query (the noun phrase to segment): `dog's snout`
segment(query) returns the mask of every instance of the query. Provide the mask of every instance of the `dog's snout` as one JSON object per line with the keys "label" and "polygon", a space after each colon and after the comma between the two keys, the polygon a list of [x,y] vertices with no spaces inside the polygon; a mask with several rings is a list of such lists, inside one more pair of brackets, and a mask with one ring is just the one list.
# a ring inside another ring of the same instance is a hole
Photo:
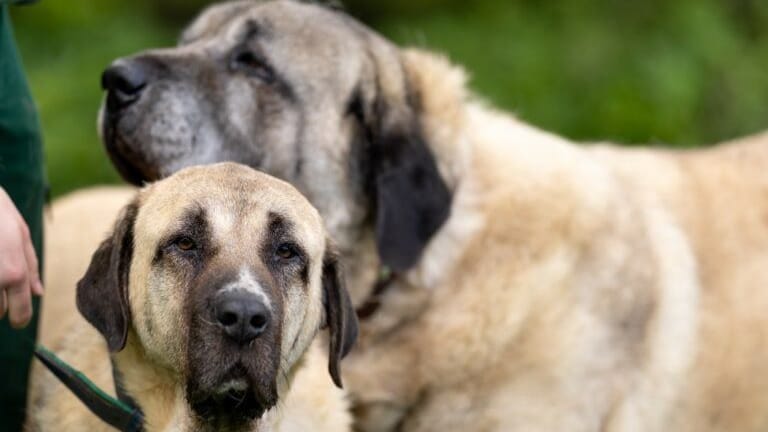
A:
{"label": "dog's snout", "polygon": [[101,82],[102,88],[107,91],[107,99],[106,104],[108,110],[114,112],[125,108],[138,100],[147,83],[148,77],[145,69],[141,63],[137,61],[127,60],[119,60],[111,65],[102,73]]}
{"label": "dog's snout", "polygon": [[257,295],[246,291],[235,290],[222,293],[217,296],[214,306],[216,320],[230,339],[241,344],[246,344],[261,335],[268,326],[270,318],[269,309]]}

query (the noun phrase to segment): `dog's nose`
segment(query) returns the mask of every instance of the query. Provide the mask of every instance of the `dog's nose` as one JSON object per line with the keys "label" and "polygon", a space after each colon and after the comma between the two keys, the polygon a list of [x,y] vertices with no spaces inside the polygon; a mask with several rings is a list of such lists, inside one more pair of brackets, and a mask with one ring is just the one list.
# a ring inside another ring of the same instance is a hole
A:
{"label": "dog's nose", "polygon": [[236,290],[224,292],[218,295],[214,303],[215,316],[217,321],[224,330],[225,334],[234,341],[242,344],[246,344],[262,334],[269,324],[270,314],[266,305],[255,294],[244,291]]}
{"label": "dog's nose", "polygon": [[101,82],[102,88],[107,91],[107,99],[106,104],[109,111],[115,112],[125,108],[138,100],[147,83],[147,75],[144,67],[138,61],[126,60],[118,60],[110,66],[102,73]]}

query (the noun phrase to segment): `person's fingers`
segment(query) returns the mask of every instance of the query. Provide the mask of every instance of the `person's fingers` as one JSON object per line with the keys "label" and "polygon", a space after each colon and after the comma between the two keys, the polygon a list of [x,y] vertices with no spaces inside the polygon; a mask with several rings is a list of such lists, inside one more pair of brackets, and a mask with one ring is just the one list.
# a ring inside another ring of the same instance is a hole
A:
{"label": "person's fingers", "polygon": [[7,313],[11,326],[17,328],[25,326],[30,320],[32,315],[32,308],[31,293],[34,283],[38,283],[37,260],[33,250],[27,251],[31,246],[30,234],[26,224],[4,190],[0,187],[0,232],[0,287],[0,295],[2,299],[1,318]]}
{"label": "person's fingers", "polygon": [[31,291],[34,294],[39,296],[43,294],[43,287],[40,278],[38,262],[36,255],[27,226],[23,223],[22,239],[24,246],[24,252],[25,258],[29,272],[29,276]]}
{"label": "person's fingers", "polygon": [[41,296],[45,293],[44,287],[39,277],[36,282],[32,283],[31,290],[32,294],[37,296]]}
{"label": "person's fingers", "polygon": [[30,288],[30,279],[28,276],[28,269],[22,269],[23,271],[21,276],[12,280],[14,281],[5,288],[7,303],[8,315],[11,326],[15,328],[20,328],[25,326],[31,318],[32,312],[32,308]]}

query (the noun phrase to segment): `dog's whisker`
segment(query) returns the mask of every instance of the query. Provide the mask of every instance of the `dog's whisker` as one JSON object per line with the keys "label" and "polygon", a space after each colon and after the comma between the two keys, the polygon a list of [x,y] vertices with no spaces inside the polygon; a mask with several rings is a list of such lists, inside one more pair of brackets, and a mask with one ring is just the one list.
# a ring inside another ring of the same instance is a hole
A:
{"label": "dog's whisker", "polygon": [[198,320],[205,324],[206,324],[213,327],[219,327],[219,324],[213,322],[208,320],[202,316],[198,316]]}

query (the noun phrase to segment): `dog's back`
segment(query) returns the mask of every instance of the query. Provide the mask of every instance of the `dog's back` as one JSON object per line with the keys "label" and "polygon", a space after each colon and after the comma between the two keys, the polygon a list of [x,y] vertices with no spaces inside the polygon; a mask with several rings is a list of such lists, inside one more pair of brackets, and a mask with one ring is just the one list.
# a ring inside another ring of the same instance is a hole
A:
{"label": "dog's back", "polygon": [[665,209],[686,237],[695,257],[695,270],[699,285],[696,348],[688,383],[673,416],[685,430],[751,430],[768,421],[768,374],[762,373],[768,360],[768,234],[768,132],[702,150],[680,151],[638,149],[629,150],[598,146],[591,151],[611,166],[633,194],[641,196]]}

